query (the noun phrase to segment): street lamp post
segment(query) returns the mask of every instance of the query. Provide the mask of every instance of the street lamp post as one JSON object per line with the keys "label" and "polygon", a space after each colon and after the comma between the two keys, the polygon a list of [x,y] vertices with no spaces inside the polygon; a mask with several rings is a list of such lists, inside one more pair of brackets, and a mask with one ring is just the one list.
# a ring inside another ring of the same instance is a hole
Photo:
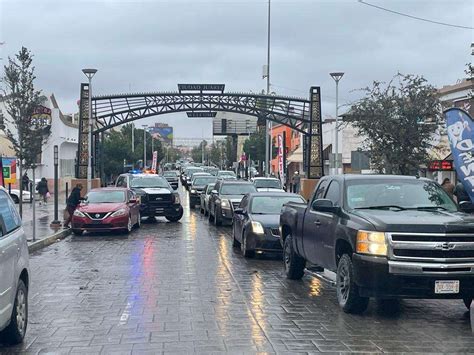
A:
{"label": "street lamp post", "polygon": [[144,132],[144,152],[143,169],[147,168],[146,167],[146,128],[149,126],[147,125],[142,125]]}
{"label": "street lamp post", "polygon": [[134,123],[131,123],[131,150],[133,154],[135,150],[134,133]]}
{"label": "street lamp post", "polygon": [[330,73],[331,77],[335,80],[336,86],[336,110],[335,131],[335,173],[338,174],[340,173],[339,168],[339,144],[338,139],[339,141],[338,134],[338,84],[339,82],[342,78],[344,74],[343,72],[332,72],[334,73]]}
{"label": "street lamp post", "polygon": [[53,227],[57,227],[61,224],[58,218],[58,196],[59,192],[58,185],[58,162],[59,158],[58,153],[58,145],[54,145],[54,198],[54,219],[51,223],[52,228]]}
{"label": "street lamp post", "polygon": [[[266,94],[269,95],[270,93],[270,57],[271,23],[271,0],[268,0],[267,30],[267,63],[264,67],[263,74],[263,78],[266,78]],[[271,155],[270,148],[271,139],[270,137],[272,128],[270,120],[266,120],[265,131],[266,131],[265,138],[265,160],[266,160],[264,168],[265,175],[269,176]],[[267,102],[264,103],[267,104]]]}
{"label": "street lamp post", "polygon": [[87,191],[89,192],[92,187],[92,153],[93,155],[92,148],[92,132],[94,127],[93,123],[92,112],[92,78],[96,73],[98,69],[92,69],[83,69],[82,71],[88,79],[89,83],[88,90],[89,90],[88,95],[88,118],[89,122],[88,143],[89,147],[88,152],[88,159],[87,180]]}

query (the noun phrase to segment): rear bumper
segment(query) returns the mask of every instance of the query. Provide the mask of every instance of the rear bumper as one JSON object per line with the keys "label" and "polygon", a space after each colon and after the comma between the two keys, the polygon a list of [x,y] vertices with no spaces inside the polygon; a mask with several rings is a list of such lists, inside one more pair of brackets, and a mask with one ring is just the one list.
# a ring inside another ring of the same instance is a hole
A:
{"label": "rear bumper", "polygon": [[[451,299],[474,298],[474,275],[451,272],[431,274],[418,271],[428,268],[428,270],[436,264],[422,263],[423,267],[419,265],[415,267],[409,264],[421,264],[419,263],[398,263],[394,266],[393,261],[389,261],[385,258],[353,254],[353,261],[355,282],[358,286],[360,295],[367,297],[402,298],[443,299]],[[435,282],[443,280],[460,280],[460,286],[459,293],[455,294],[435,294]],[[461,264],[450,264],[449,268],[457,267]]]}
{"label": "rear bumper", "polygon": [[200,205],[201,201],[200,194],[196,194],[198,193],[194,194],[191,194],[189,195],[190,203],[196,205]]}

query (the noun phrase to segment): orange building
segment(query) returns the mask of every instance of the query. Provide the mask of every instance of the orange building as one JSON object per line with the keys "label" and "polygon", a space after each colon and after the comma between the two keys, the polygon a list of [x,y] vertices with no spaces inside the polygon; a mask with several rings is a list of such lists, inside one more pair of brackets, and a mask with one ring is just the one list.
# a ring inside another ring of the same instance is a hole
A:
{"label": "orange building", "polygon": [[[273,123],[272,132],[271,132],[273,147],[278,147],[278,136],[283,134],[283,132],[286,132],[286,139],[287,157],[297,149],[301,144],[300,140],[300,136],[299,132],[295,131],[288,127],[284,125],[278,124]],[[271,161],[271,171],[278,177],[278,157],[277,157]],[[276,153],[272,151],[273,155]]]}

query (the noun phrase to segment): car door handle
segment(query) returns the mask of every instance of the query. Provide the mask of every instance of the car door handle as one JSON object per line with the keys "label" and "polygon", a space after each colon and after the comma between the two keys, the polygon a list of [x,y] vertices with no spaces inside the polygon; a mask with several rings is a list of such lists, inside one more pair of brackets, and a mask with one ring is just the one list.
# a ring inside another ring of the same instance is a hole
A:
{"label": "car door handle", "polygon": [[320,220],[318,220],[314,222],[315,225],[320,226],[321,224]]}

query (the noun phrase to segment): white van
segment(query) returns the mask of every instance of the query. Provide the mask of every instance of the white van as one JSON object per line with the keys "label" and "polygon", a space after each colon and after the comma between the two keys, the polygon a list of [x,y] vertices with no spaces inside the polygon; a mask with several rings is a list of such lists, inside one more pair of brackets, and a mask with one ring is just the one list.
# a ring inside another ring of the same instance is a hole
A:
{"label": "white van", "polygon": [[1,274],[0,279],[0,343],[11,345],[21,343],[23,340],[27,329],[28,315],[29,259],[28,247],[26,237],[23,229],[21,225],[21,219],[7,190],[0,186],[0,270]]}

